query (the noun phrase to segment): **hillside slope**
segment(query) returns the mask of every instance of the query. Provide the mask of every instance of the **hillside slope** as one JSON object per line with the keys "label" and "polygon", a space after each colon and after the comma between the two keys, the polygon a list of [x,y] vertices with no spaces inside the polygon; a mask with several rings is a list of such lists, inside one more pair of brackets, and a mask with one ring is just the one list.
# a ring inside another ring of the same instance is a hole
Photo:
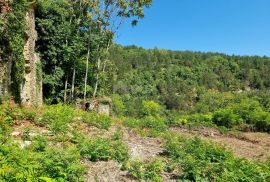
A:
{"label": "hillside slope", "polygon": [[[254,133],[231,133],[223,134],[214,128],[204,127],[186,129],[182,127],[174,127],[157,131],[154,138],[149,125],[142,127],[130,125],[135,120],[131,118],[119,119],[82,111],[75,111],[71,107],[63,105],[50,106],[36,110],[1,105],[1,124],[0,175],[1,181],[79,181],[138,181],[142,180],[159,181],[195,180],[216,181],[233,180],[269,181],[270,168],[268,159],[270,148],[268,134]],[[225,141],[234,145],[230,153],[232,145],[222,147]]]}

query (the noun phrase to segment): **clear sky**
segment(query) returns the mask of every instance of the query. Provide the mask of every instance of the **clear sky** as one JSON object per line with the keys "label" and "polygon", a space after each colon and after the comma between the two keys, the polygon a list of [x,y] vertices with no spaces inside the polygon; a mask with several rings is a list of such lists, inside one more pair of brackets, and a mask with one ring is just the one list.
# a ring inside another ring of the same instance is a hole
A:
{"label": "clear sky", "polygon": [[228,54],[245,55],[265,55],[270,56],[270,0],[153,0],[153,6],[146,10],[146,16],[136,27],[132,27],[128,24],[122,25],[115,42],[125,45],[135,45],[147,48],[152,48],[156,47],[160,48],[176,50],[184,50],[220,52]]}

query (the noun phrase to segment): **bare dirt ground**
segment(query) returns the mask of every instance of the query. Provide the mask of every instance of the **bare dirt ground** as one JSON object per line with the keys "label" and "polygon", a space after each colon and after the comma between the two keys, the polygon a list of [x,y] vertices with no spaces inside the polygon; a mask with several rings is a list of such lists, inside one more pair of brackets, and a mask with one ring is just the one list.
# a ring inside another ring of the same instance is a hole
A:
{"label": "bare dirt ground", "polygon": [[139,159],[142,160],[152,158],[157,156],[163,152],[162,144],[163,144],[161,139],[158,138],[142,137],[137,134],[133,131],[126,128],[124,128],[123,131],[123,140],[127,145],[129,149],[129,152],[131,160]]}
{"label": "bare dirt ground", "polygon": [[173,133],[174,132],[188,136],[199,136],[204,139],[219,143],[219,144],[224,145],[227,149],[232,151],[236,156],[245,158],[253,160],[264,161],[269,157],[270,157],[270,135],[266,133],[239,132],[231,132],[227,134],[221,134],[218,130],[210,128],[203,128],[205,127],[190,130],[183,128],[179,128],[175,127],[170,129]]}
{"label": "bare dirt ground", "polygon": [[89,166],[89,169],[86,175],[87,182],[134,182],[139,181],[134,179],[128,175],[127,171],[122,171],[121,169],[121,165],[114,161],[100,161],[96,162],[83,162]]}

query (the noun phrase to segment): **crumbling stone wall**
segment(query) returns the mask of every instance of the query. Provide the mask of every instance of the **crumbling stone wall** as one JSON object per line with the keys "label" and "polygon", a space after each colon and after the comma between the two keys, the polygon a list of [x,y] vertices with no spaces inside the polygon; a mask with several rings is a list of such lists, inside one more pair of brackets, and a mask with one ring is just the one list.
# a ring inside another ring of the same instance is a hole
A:
{"label": "crumbling stone wall", "polygon": [[7,95],[9,90],[8,90],[10,82],[10,76],[11,66],[11,62],[3,62],[0,57],[0,96],[4,96]]}
{"label": "crumbling stone wall", "polygon": [[101,114],[110,115],[112,114],[112,100],[110,98],[106,97],[101,97],[103,98],[93,98],[87,101],[83,101],[77,100],[76,105],[76,109],[82,109],[86,111],[94,111]]}
{"label": "crumbling stone wall", "polygon": [[35,43],[37,39],[37,33],[35,29],[35,12],[34,7],[30,7],[26,14],[26,21],[25,44],[24,48],[25,68],[25,73],[24,80],[22,85],[21,94],[22,104],[25,105],[41,105],[42,103],[42,82],[41,77],[37,77],[39,73],[41,76],[41,69],[39,69],[38,65],[40,64],[40,60],[38,55],[35,51]]}
{"label": "crumbling stone wall", "polygon": [[[11,61],[3,60],[3,52],[0,46],[0,97],[8,94],[8,89],[10,81]],[[0,0],[0,21],[4,21],[5,19],[6,14],[10,11],[10,8],[8,4],[7,0]],[[4,24],[0,25],[0,29],[0,33],[2,33],[4,29],[4,27],[1,27]]]}

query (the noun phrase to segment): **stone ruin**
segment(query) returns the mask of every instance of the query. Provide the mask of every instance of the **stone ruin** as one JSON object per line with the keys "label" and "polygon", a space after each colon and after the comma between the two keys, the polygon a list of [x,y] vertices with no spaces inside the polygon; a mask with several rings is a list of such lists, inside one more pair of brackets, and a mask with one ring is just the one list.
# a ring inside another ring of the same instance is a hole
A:
{"label": "stone ruin", "polygon": [[40,65],[40,61],[39,57],[35,51],[35,43],[37,39],[37,33],[35,29],[35,12],[34,7],[31,7],[26,13],[26,24],[27,26],[25,34],[25,41],[24,52],[23,52],[25,60],[25,71],[24,80],[22,86],[21,94],[22,104],[25,105],[41,105],[42,103],[42,80],[37,75],[43,73],[38,73],[38,71],[40,72],[42,71],[38,69],[38,65]]}
{"label": "stone ruin", "polygon": [[94,98],[87,101],[81,101],[79,99],[76,103],[76,109],[81,109],[87,111],[94,111],[98,113],[108,115],[108,116],[112,114],[112,100],[110,98],[106,97],[101,97],[103,98]]}
{"label": "stone ruin", "polygon": [[[35,43],[37,39],[37,33],[35,29],[35,9],[33,4],[28,9],[25,16],[26,22],[25,41],[24,50],[23,54],[25,59],[25,69],[23,83],[21,86],[21,101],[23,105],[30,106],[34,105],[37,106],[42,104],[42,84],[41,75],[38,79],[38,74],[42,74],[40,69],[37,68],[40,63],[39,57],[35,51]],[[0,96],[8,96],[10,92],[9,93],[9,88],[11,81],[11,72],[12,62],[17,60],[13,60],[3,61],[0,56]],[[5,13],[6,15],[10,10],[8,6],[8,1],[4,0],[0,0],[0,5],[1,14]]]}

